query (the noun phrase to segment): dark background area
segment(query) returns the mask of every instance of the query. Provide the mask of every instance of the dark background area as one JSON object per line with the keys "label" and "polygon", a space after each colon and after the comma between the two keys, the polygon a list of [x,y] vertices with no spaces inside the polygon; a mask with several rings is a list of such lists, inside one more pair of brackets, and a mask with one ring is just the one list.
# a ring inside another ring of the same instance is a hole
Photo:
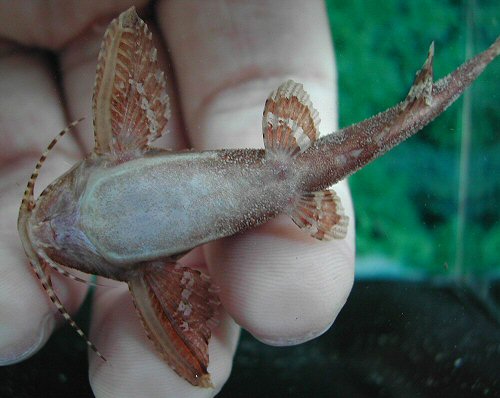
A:
{"label": "dark background area", "polygon": [[[493,309],[500,305],[500,282],[492,287],[493,301],[488,304],[477,296],[472,289],[454,284],[412,282],[358,281],[346,305],[332,328],[322,336],[310,342],[294,347],[281,348],[266,346],[244,331],[238,348],[231,377],[218,397],[367,397],[500,397],[500,324]],[[87,374],[87,353],[85,344],[68,325],[53,335],[45,347],[33,357],[17,365],[0,368],[0,398],[34,397],[92,397]],[[89,300],[77,320],[83,326],[88,320]]]}

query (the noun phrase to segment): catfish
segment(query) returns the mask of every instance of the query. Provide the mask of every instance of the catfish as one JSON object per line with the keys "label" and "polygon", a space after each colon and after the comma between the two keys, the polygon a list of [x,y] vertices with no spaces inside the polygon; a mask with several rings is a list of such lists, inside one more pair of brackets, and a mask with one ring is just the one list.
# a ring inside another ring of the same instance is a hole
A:
{"label": "catfish", "polygon": [[35,201],[34,186],[43,162],[56,143],[75,123],[67,127],[50,144],[38,162],[26,188],[19,212],[18,229],[25,252],[46,293],[60,312],[98,355],[105,359],[74,322],[53,289],[49,268],[76,279],[65,267],[127,283],[146,333],[164,360],[182,377],[195,386],[210,387],[208,345],[219,302],[217,291],[206,274],[178,264],[178,259],[197,246],[250,229],[284,213],[308,234],[319,240],[344,239],[349,221],[338,196],[331,186],[380,156],[424,127],[454,102],[500,52],[500,37],[487,49],[438,81],[433,80],[434,44],[430,46],[428,56],[405,99],[395,106],[366,120],[319,138],[319,116],[302,85],[291,80],[285,82],[270,94],[264,106],[262,125],[264,149],[234,149],[176,152],[153,147],[153,142],[163,134],[171,116],[164,75],[158,65],[150,31],[132,7],[113,20],[105,33],[98,59],[93,98],[94,151],[50,184]]}

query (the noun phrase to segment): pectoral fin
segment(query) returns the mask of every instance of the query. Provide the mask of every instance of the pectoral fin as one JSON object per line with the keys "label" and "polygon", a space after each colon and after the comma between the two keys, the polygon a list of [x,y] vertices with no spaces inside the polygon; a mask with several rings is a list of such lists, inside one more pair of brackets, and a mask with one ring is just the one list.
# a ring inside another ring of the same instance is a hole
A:
{"label": "pectoral fin", "polygon": [[339,197],[334,190],[328,189],[322,191],[303,194],[296,200],[291,217],[294,222],[301,228],[305,229],[311,236],[319,240],[343,239],[346,235],[349,218],[345,214]]}
{"label": "pectoral fin", "polygon": [[144,22],[138,16],[133,6],[112,22],[105,33],[98,59],[93,98],[93,110],[96,152],[101,154],[109,152],[121,157],[124,153],[136,150],[145,150],[150,143],[163,134],[167,121],[170,117],[170,110],[164,75],[157,65],[157,50],[153,45],[151,33]]}
{"label": "pectoral fin", "polygon": [[208,344],[211,333],[210,326],[213,321],[219,301],[212,288],[208,277],[200,272],[186,267],[181,267],[173,263],[154,263],[138,271],[128,282],[137,309],[148,336],[166,362],[181,376],[194,385],[202,387],[212,387],[209,374],[207,368],[209,360],[208,353]]}

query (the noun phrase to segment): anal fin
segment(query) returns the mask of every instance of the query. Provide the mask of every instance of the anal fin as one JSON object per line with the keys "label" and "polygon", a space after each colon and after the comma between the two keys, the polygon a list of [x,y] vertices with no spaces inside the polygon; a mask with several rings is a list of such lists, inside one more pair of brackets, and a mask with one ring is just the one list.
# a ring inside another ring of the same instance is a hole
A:
{"label": "anal fin", "polygon": [[163,358],[177,373],[193,385],[203,387],[213,387],[207,369],[209,360],[208,353],[208,344],[211,334],[210,325],[215,316],[217,308],[220,303],[210,283],[208,276],[190,268],[178,266],[174,263],[160,263],[156,262],[140,270],[128,282],[134,301],[137,310],[148,335]]}
{"label": "anal fin", "polygon": [[327,189],[322,191],[302,194],[295,202],[291,216],[293,221],[301,228],[306,230],[311,236],[319,240],[343,239],[346,235],[349,218],[345,214],[339,197],[333,189]]}

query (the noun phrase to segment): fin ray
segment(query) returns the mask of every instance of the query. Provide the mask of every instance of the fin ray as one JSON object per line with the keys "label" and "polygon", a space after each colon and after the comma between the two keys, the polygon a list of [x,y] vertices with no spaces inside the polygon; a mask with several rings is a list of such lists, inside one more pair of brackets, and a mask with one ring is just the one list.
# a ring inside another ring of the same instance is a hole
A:
{"label": "fin ray", "polygon": [[211,333],[210,327],[213,323],[219,301],[211,285],[208,277],[197,271],[190,268],[177,266],[173,263],[165,264],[154,263],[146,267],[129,280],[129,287],[133,297],[136,308],[149,337],[167,363],[181,376],[194,385],[205,387],[211,387],[211,382],[207,368],[209,360],[208,355],[208,343]]}
{"label": "fin ray", "polygon": [[317,138],[319,134],[318,129],[320,119],[317,111],[313,107],[308,94],[304,90],[302,85],[291,80],[288,80],[278,87],[278,89],[271,93],[265,104],[262,123],[264,142],[266,150],[272,153],[283,152],[291,156],[294,156],[306,150]]}
{"label": "fin ray", "polygon": [[163,134],[170,115],[170,108],[164,75],[157,65],[157,51],[153,44],[151,34],[145,23],[138,16],[133,6],[112,22],[106,31],[98,59],[93,98],[93,110],[96,151],[100,153],[121,153],[138,149],[144,149]]}

